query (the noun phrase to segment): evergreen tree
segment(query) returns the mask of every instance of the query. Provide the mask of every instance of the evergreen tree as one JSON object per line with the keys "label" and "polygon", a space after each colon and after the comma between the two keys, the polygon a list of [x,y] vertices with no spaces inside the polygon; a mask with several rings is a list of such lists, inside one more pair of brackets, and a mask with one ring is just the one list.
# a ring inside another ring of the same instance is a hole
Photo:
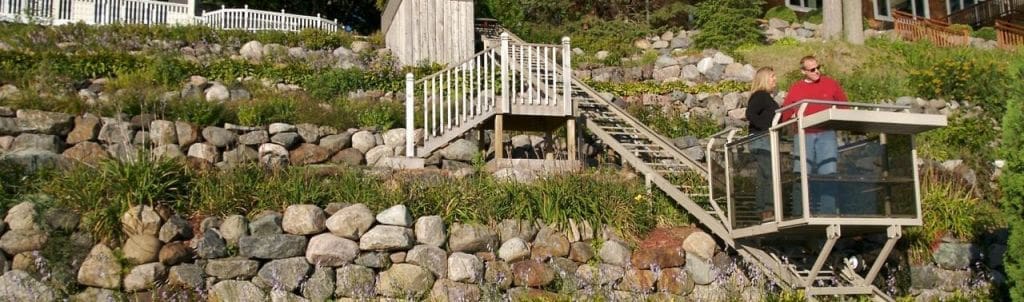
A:
{"label": "evergreen tree", "polygon": [[700,33],[695,37],[694,42],[698,48],[713,48],[725,51],[731,51],[742,45],[760,43],[763,39],[763,34],[758,25],[757,18],[762,15],[763,0],[707,0],[697,4],[694,13],[695,17],[694,24],[696,28],[700,29]]}
{"label": "evergreen tree", "polygon": [[[1004,257],[1004,264],[1010,296],[1013,301],[1024,301],[1024,151],[1024,121],[1024,88],[1017,84],[1011,93],[1003,119],[1003,126],[1002,157],[1005,161],[1000,182],[1002,189],[1002,203],[1004,212],[1007,218],[1010,235],[1007,250]],[[1020,69],[1018,79],[1024,79],[1024,69]]]}

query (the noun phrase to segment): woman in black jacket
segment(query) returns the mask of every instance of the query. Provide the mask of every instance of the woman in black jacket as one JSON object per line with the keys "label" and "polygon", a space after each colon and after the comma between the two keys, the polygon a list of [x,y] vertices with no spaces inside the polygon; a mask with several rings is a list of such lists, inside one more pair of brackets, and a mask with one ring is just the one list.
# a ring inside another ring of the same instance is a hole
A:
{"label": "woman in black jacket", "polygon": [[770,67],[762,67],[756,73],[752,81],[751,94],[746,110],[745,115],[749,123],[748,128],[750,135],[757,135],[761,136],[749,144],[758,164],[758,170],[756,188],[755,204],[760,213],[762,221],[772,221],[775,217],[772,208],[773,204],[771,180],[771,156],[770,139],[766,132],[771,126],[775,113],[779,106],[772,95],[776,90],[776,78],[774,70]]}

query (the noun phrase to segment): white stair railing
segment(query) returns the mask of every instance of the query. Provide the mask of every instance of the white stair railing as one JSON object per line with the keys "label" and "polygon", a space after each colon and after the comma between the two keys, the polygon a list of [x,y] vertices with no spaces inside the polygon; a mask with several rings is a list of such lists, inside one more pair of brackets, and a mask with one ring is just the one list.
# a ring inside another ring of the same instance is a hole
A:
{"label": "white stair railing", "polygon": [[572,115],[571,87],[572,79],[570,42],[569,37],[563,38],[561,45],[510,43],[508,34],[503,34],[500,47],[488,48],[461,62],[429,76],[415,81],[412,74],[406,74],[406,128],[407,134],[406,156],[427,156],[413,152],[416,142],[412,139],[416,125],[415,107],[419,105],[422,112],[423,145],[428,152],[454,138],[451,134],[459,134],[467,130],[466,126],[474,126],[494,114],[565,116]]}

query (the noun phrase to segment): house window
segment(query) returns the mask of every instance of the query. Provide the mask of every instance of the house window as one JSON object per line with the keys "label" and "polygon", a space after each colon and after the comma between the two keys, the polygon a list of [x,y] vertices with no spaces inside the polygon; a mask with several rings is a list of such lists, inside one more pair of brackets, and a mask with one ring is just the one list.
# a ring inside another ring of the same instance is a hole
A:
{"label": "house window", "polygon": [[808,12],[815,9],[822,7],[822,0],[787,0],[786,5],[791,9],[795,11],[804,12]]}
{"label": "house window", "polygon": [[893,21],[891,11],[891,7],[890,0],[875,0],[873,1],[875,9],[874,11],[875,13],[875,18],[879,20]]}
{"label": "house window", "polygon": [[928,5],[929,0],[914,0],[904,1],[896,0],[892,2],[902,2],[894,6],[894,10],[895,9],[910,13],[915,16],[925,18],[929,18],[930,16]]}
{"label": "house window", "polygon": [[964,9],[979,2],[981,2],[984,0],[947,0],[947,13],[950,14]]}

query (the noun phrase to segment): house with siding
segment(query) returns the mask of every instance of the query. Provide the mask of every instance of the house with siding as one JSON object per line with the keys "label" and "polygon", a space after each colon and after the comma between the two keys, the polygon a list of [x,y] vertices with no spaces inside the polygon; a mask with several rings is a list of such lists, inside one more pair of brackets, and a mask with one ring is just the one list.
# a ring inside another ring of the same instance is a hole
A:
{"label": "house with siding", "polygon": [[[956,24],[965,24],[977,27],[990,26],[998,19],[1015,23],[1024,23],[1024,0],[861,0],[862,14],[866,19],[878,21],[873,23],[891,27],[894,12],[902,11],[919,18],[931,19]],[[823,0],[768,0],[768,7],[784,5],[796,11],[805,13],[820,9],[823,5]]]}

